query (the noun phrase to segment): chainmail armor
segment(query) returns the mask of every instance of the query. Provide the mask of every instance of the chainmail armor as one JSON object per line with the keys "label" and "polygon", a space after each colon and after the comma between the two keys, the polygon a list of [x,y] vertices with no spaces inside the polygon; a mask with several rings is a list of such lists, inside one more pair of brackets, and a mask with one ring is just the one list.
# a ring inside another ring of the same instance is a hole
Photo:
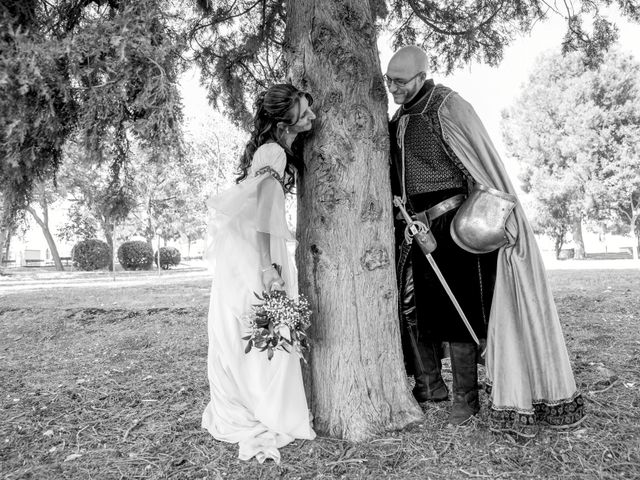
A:
{"label": "chainmail armor", "polygon": [[406,193],[410,196],[428,192],[432,192],[456,188],[466,188],[471,176],[450,148],[442,139],[442,130],[437,111],[451,90],[441,85],[437,85],[427,91],[423,98],[408,109],[400,108],[394,117],[392,121],[399,122],[402,117],[409,115],[404,133],[405,159],[405,179]]}

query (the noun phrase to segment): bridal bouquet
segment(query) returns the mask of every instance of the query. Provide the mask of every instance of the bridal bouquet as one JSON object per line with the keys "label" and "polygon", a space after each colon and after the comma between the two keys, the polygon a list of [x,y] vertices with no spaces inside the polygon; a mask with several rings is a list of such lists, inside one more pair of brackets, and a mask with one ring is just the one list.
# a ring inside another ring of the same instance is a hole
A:
{"label": "bridal bouquet", "polygon": [[249,334],[241,339],[248,341],[245,351],[246,354],[254,347],[262,351],[267,351],[268,360],[271,360],[276,349],[280,349],[290,353],[292,349],[296,350],[304,360],[303,353],[309,349],[309,345],[306,331],[310,324],[311,311],[308,302],[302,294],[296,299],[292,299],[283,291],[276,290],[269,293],[263,292],[262,296],[254,293],[261,303],[252,306],[247,315],[250,329]]}

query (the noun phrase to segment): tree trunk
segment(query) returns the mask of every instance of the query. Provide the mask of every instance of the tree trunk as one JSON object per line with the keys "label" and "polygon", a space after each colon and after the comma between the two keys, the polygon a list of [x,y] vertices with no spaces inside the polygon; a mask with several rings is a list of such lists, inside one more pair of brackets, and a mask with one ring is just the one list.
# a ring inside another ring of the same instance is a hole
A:
{"label": "tree trunk", "polygon": [[305,145],[305,172],[299,189],[297,230],[299,239],[297,254],[301,292],[307,296],[314,312],[312,332],[310,398],[317,431],[355,441],[365,440],[385,430],[401,428],[422,418],[422,412],[410,394],[402,358],[397,307],[389,170],[389,145],[387,119],[387,99],[380,68],[369,2],[361,0],[327,2],[298,0],[288,3],[286,45],[292,82],[313,94],[317,118],[314,132]]}
{"label": "tree trunk", "polygon": [[564,243],[564,235],[555,235],[554,238],[554,245],[555,255],[556,259],[559,259],[561,250]]}
{"label": "tree trunk", "polygon": [[585,259],[585,250],[583,237],[582,230],[582,223],[581,219],[578,219],[573,222],[572,227],[572,234],[573,242],[575,246],[574,255],[574,259]]}
{"label": "tree trunk", "polygon": [[104,236],[107,244],[112,252],[110,266],[110,271],[115,271],[115,260],[117,257],[117,252],[115,249],[113,233],[114,233],[114,223],[107,217],[104,221],[100,221]]}
{"label": "tree trunk", "polygon": [[7,229],[7,232],[0,232],[0,237],[4,237],[0,241],[3,245],[0,251],[2,252],[1,256],[4,258],[9,259],[10,250],[11,246],[11,241],[13,233],[12,229]]}
{"label": "tree trunk", "polygon": [[[0,252],[3,252],[14,225],[14,216],[10,198],[6,195],[0,192]],[[0,274],[2,274],[5,265],[0,261]]]}
{"label": "tree trunk", "polygon": [[637,262],[639,259],[639,253],[638,251],[640,247],[640,237],[636,234],[636,230],[635,226],[637,222],[640,215],[639,213],[633,212],[631,221],[630,230],[630,236],[632,239],[632,258]]}
{"label": "tree trunk", "polygon": [[[25,209],[32,215],[32,216],[36,221],[41,228],[51,252],[52,257],[57,271],[65,271],[61,261],[57,248],[55,241],[49,229],[48,222],[48,217],[45,209],[45,213],[43,214],[43,218],[40,218],[36,211],[30,206]],[[47,209],[46,208],[46,203],[43,203],[43,208]]]}
{"label": "tree trunk", "polygon": [[[0,228],[0,252],[4,252],[6,243],[8,243],[8,236],[9,228]],[[2,258],[0,258],[0,274],[2,274],[4,268],[4,264],[1,262]],[[2,257],[2,254],[0,254],[0,257]]]}

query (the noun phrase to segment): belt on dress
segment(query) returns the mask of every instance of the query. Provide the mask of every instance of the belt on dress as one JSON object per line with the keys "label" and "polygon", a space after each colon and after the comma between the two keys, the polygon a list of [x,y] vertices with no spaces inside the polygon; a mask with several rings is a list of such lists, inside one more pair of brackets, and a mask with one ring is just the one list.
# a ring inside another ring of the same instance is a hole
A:
{"label": "belt on dress", "polygon": [[[445,213],[456,208],[462,204],[466,198],[466,194],[458,194],[444,200],[424,211],[419,212],[415,215],[416,219],[422,221],[428,225],[431,222]],[[429,222],[424,222],[427,218]]]}

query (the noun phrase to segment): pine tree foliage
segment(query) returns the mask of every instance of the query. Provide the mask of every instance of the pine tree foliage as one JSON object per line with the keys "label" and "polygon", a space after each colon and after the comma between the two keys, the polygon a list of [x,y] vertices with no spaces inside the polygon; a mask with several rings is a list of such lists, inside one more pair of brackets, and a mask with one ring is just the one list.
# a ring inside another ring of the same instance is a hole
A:
{"label": "pine tree foliage", "polygon": [[124,185],[130,138],[134,138],[160,153],[175,154],[180,146],[181,106],[176,81],[182,66],[183,38],[174,27],[177,23],[176,8],[167,0],[28,0],[3,2],[0,6],[0,151],[0,181],[3,193],[3,224],[8,225],[18,210],[27,206],[33,182],[53,177],[59,167],[65,142],[72,136],[80,138],[88,160],[107,162],[112,166],[113,195],[118,196]]}
{"label": "pine tree foliage", "polygon": [[[560,16],[566,20],[567,30],[562,46],[564,52],[582,51],[586,65],[593,69],[602,61],[604,53],[617,38],[617,28],[606,16],[604,9],[615,6],[625,18],[636,22],[640,21],[640,5],[637,1],[607,0],[549,2],[544,0],[472,0],[453,2],[442,0],[360,0],[367,3],[377,21],[377,28],[393,31],[394,47],[410,44],[420,44],[429,53],[432,70],[447,73],[474,60],[498,66],[506,46],[519,35],[528,33],[535,24],[554,16]],[[285,31],[287,20],[287,4],[282,0],[197,0],[200,11],[190,29],[190,36],[195,53],[195,58],[203,72],[203,79],[208,87],[210,99],[224,106],[237,123],[245,125],[249,117],[248,106],[258,90],[286,78],[289,67],[285,61],[288,46]],[[349,10],[349,0],[340,0],[337,4],[344,4],[345,13]],[[317,8],[322,8],[322,2],[317,2]]]}
{"label": "pine tree foliage", "polygon": [[246,0],[242,1],[230,0],[196,0],[203,14],[196,19],[190,30],[190,36],[195,53],[195,59],[202,72],[203,77],[209,85],[209,99],[214,103],[221,101],[236,123],[245,125],[250,115],[247,105],[247,98],[254,96],[256,91],[263,90],[269,85],[282,80],[285,76],[284,58],[286,46],[284,44],[284,31],[286,19],[285,2],[278,0]]}

